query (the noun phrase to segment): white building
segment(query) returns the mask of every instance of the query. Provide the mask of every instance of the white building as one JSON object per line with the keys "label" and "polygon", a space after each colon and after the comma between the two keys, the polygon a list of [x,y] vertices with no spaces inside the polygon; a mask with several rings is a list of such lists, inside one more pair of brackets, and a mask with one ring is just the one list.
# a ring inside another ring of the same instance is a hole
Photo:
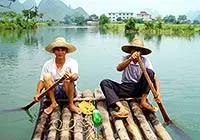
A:
{"label": "white building", "polygon": [[152,20],[152,16],[146,12],[145,11],[141,11],[140,13],[136,15],[136,18],[139,19],[143,19],[145,21],[151,21]]}
{"label": "white building", "polygon": [[141,13],[135,14],[132,12],[112,12],[108,13],[108,18],[109,18],[111,22],[118,22],[119,19],[124,20],[126,20],[132,17],[136,18],[137,19],[143,19],[145,21],[150,21],[152,20],[152,16],[146,12],[144,11],[139,12]]}
{"label": "white building", "polygon": [[116,19],[126,20],[130,18],[130,17],[134,17],[134,16],[133,12],[111,12],[107,14],[109,15],[108,16],[111,22],[118,22],[118,20]]}

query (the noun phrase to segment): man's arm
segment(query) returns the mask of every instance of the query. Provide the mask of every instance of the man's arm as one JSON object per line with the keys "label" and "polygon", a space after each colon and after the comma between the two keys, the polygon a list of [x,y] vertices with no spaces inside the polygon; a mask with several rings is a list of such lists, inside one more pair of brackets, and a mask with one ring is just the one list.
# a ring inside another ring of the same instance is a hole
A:
{"label": "man's arm", "polygon": [[118,70],[116,71],[121,71],[125,69],[130,63],[132,61],[135,63],[137,63],[138,59],[140,55],[140,52],[135,51],[135,53],[134,51],[128,59],[126,59],[119,64],[118,64],[116,68]]}
{"label": "man's arm", "polygon": [[125,69],[130,63],[132,60],[131,56],[129,59],[126,59],[119,64],[118,64],[116,68],[118,70],[116,71],[121,71]]}
{"label": "man's arm", "polygon": [[154,95],[155,97],[154,98],[157,103],[160,103],[162,99],[161,96],[160,89],[160,85],[157,77],[155,75],[154,77],[155,83],[156,95]]}
{"label": "man's arm", "polygon": [[69,78],[70,81],[76,81],[78,78],[79,77],[77,73],[73,73],[75,74],[71,74],[71,76]]}
{"label": "man's arm", "polygon": [[34,97],[35,102],[36,101],[39,101],[38,98],[40,94],[42,89],[44,88],[44,84],[43,81],[39,80],[37,85],[36,94]]}

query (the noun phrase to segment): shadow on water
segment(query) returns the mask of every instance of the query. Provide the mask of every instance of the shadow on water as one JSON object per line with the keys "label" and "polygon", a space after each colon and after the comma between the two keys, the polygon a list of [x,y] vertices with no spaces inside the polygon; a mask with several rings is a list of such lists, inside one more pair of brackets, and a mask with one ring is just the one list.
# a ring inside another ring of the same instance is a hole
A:
{"label": "shadow on water", "polygon": [[23,111],[27,114],[30,122],[33,123],[34,123],[36,119],[36,115],[34,114],[33,116],[29,110],[15,109],[12,110],[12,109],[8,110],[0,110],[0,115],[2,115],[8,113],[16,112]]}
{"label": "shadow on water", "polygon": [[138,34],[139,36],[138,32],[134,32],[130,33],[129,32],[125,32],[125,36],[128,40],[128,42],[131,42]]}
{"label": "shadow on water", "polygon": [[172,123],[166,124],[164,124],[164,127],[171,130],[168,130],[172,133],[170,134],[173,135],[175,137],[177,137],[173,139],[187,140],[192,140],[192,139],[187,133],[183,131],[184,130],[180,128],[182,127],[176,125],[173,121]]}

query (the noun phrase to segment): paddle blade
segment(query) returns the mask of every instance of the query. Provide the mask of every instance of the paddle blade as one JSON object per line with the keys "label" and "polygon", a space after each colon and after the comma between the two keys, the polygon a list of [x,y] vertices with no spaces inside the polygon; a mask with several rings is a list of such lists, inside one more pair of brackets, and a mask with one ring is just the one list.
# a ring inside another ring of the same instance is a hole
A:
{"label": "paddle blade", "polygon": [[35,101],[33,101],[31,102],[27,105],[23,107],[13,109],[1,110],[0,112],[10,112],[23,111],[28,111],[29,108],[37,102]]}
{"label": "paddle blade", "polygon": [[172,129],[175,134],[180,137],[181,140],[192,140],[192,138],[186,133],[181,129],[178,127],[173,123],[172,123],[168,125],[167,126],[171,129]]}
{"label": "paddle blade", "polygon": [[33,101],[31,102],[27,105],[23,107],[21,107],[21,109],[27,111],[30,107],[36,103],[36,101]]}
{"label": "paddle blade", "polygon": [[12,109],[2,110],[0,111],[1,113],[10,112],[23,111],[23,109],[19,108],[14,108],[16,109]]}

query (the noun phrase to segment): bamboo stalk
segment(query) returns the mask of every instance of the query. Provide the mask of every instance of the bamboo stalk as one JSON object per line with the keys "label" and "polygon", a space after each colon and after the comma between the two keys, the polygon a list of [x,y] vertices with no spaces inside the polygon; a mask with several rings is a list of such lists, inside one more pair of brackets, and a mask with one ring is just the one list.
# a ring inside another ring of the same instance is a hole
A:
{"label": "bamboo stalk", "polygon": [[156,133],[160,138],[160,139],[165,140],[172,140],[171,136],[169,134],[160,122],[156,116],[155,113],[153,113],[149,112],[147,115],[147,119],[149,120],[153,127]]}
{"label": "bamboo stalk", "polygon": [[[85,118],[86,124],[85,128],[86,132],[86,139],[88,140],[92,140],[97,139],[97,133],[95,127],[94,129],[94,125],[92,121],[92,116],[90,115],[86,115]],[[87,89],[88,90],[84,90],[83,93],[83,97],[86,98],[93,98],[93,92],[92,94],[91,90]]]}
{"label": "bamboo stalk", "polygon": [[62,111],[62,117],[61,115],[62,122],[62,126],[60,134],[60,140],[69,140],[71,138],[70,127],[69,128],[71,117],[72,115],[70,111],[67,107],[66,104]]}
{"label": "bamboo stalk", "polygon": [[48,115],[47,114],[43,112],[43,111],[42,109],[36,125],[34,132],[32,136],[32,140],[41,140],[43,136],[43,131],[44,133],[45,126],[47,122]]}
{"label": "bamboo stalk", "polygon": [[[82,120],[82,114],[73,113],[74,124],[73,131],[74,129],[73,136],[74,140],[83,140],[83,130],[82,125],[78,122],[76,122]],[[78,92],[78,96],[77,94],[78,97],[82,97],[82,92]],[[78,105],[79,102],[75,102],[75,105]]]}
{"label": "bamboo stalk", "polygon": [[[103,137],[107,140],[115,140],[114,136],[114,132],[113,132],[111,123],[109,118],[109,114],[107,110],[107,106],[106,106],[105,102],[101,101],[97,101],[96,104],[97,108],[100,112],[102,120],[102,129]],[[105,97],[102,92],[101,89],[98,88],[94,90],[94,97],[99,99],[103,98],[101,99],[105,99]]]}
{"label": "bamboo stalk", "polygon": [[134,102],[133,100],[130,104],[132,108],[133,113],[137,120],[143,134],[146,140],[158,140],[155,134],[151,128],[144,115],[138,104],[139,103]]}
{"label": "bamboo stalk", "polygon": [[[117,119],[113,118],[113,122],[117,133],[119,137],[119,139],[126,140],[130,140],[128,133],[122,119]],[[114,112],[113,110],[109,109],[110,111],[111,117]]]}
{"label": "bamboo stalk", "polygon": [[138,140],[143,140],[143,137],[140,131],[140,130],[134,120],[131,112],[131,109],[130,109],[128,104],[127,101],[122,101],[123,106],[125,107],[128,112],[130,112],[127,118],[126,118],[124,122],[125,122],[125,125],[127,129],[131,136],[131,139]]}
{"label": "bamboo stalk", "polygon": [[55,140],[57,136],[57,131],[58,133],[57,129],[59,128],[59,119],[57,118],[60,118],[60,113],[61,115],[60,108],[58,107],[51,113],[50,118],[50,122],[51,120],[50,125],[48,136],[47,139],[50,140]]}

